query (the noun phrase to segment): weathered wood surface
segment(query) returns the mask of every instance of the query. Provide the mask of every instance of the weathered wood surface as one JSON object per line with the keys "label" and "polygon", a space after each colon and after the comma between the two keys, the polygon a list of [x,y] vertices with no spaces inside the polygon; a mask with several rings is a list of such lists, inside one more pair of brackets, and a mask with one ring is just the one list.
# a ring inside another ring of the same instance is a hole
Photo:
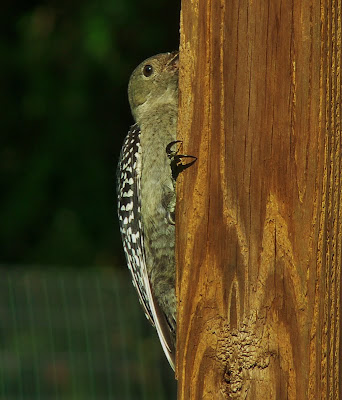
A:
{"label": "weathered wood surface", "polygon": [[179,305],[177,374],[179,383],[178,398],[183,400],[196,399],[341,399],[341,270],[342,256],[341,93],[341,0],[229,0],[183,0],[181,22],[180,93],[179,138],[184,141],[183,152],[199,157],[196,164],[180,176],[178,184],[177,231],[178,291]]}

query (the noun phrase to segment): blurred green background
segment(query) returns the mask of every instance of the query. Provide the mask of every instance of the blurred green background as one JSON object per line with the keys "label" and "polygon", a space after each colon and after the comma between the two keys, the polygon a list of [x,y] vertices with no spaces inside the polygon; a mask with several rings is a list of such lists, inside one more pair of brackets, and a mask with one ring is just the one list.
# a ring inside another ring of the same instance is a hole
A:
{"label": "blurred green background", "polygon": [[0,158],[1,184],[0,228],[1,263],[72,265],[119,265],[123,260],[116,215],[115,172],[120,146],[132,121],[127,98],[127,86],[130,73],[144,59],[157,53],[176,49],[179,45],[179,24],[180,2],[172,3],[162,0],[141,1],[137,0],[27,1],[20,2],[2,1],[0,32],[0,86],[1,134]]}
{"label": "blurred green background", "polygon": [[132,121],[127,98],[127,86],[130,73],[143,60],[152,55],[178,48],[180,2],[172,3],[162,0],[141,1],[137,0],[12,1],[4,0],[1,8],[0,23],[0,191],[0,400],[35,399],[175,399],[175,383],[172,372],[163,356],[156,334],[144,317],[128,275],[120,240],[116,212],[115,174],[120,147]]}

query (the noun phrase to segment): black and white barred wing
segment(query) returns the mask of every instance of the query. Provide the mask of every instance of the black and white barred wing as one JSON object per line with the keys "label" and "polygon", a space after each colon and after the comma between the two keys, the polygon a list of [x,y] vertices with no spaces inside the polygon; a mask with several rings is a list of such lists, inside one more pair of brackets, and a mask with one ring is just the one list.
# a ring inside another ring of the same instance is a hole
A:
{"label": "black and white barred wing", "polygon": [[132,282],[138,293],[139,300],[143,307],[148,320],[154,325],[154,321],[150,305],[151,301],[146,290],[146,282],[148,278],[145,259],[144,247],[142,230],[140,192],[141,161],[140,138],[140,130],[136,123],[131,128],[127,135],[122,148],[120,156],[117,174],[117,179],[118,185],[117,189],[118,199],[118,213],[120,228],[124,250],[128,266],[132,276]]}
{"label": "black and white barred wing", "polygon": [[132,281],[138,293],[139,299],[144,309],[147,319],[155,326],[165,354],[172,368],[174,369],[174,350],[171,343],[170,332],[165,316],[162,312],[158,304],[154,299],[148,276],[145,257],[143,228],[141,216],[141,205],[140,190],[141,166],[140,129],[136,123],[131,128],[127,135],[122,148],[119,161],[117,175],[118,213],[120,228],[124,250],[128,266],[132,276]]}

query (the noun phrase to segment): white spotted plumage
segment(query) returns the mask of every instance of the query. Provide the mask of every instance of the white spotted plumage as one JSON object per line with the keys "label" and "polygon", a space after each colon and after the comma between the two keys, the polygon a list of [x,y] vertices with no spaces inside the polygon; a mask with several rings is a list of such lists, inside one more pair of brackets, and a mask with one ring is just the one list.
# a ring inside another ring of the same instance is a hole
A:
{"label": "white spotted plumage", "polygon": [[143,226],[141,216],[141,198],[140,194],[141,166],[141,160],[140,131],[139,127],[136,123],[131,128],[126,137],[120,155],[117,173],[118,215],[125,256],[132,278],[132,282],[138,294],[139,300],[145,312],[145,316],[156,329],[165,354],[172,368],[174,369],[174,356],[167,325],[165,321],[165,317],[160,308],[153,295],[150,281],[148,276],[144,246],[144,241]]}
{"label": "white spotted plumage", "polygon": [[131,273],[133,284],[138,293],[139,300],[143,307],[148,320],[154,325],[154,318],[153,318],[150,304],[151,300],[148,295],[144,282],[148,279],[145,259],[143,237],[140,233],[142,229],[140,211],[140,198],[139,194],[140,190],[141,159],[140,136],[140,130],[136,123],[131,128],[124,142],[120,156],[118,168],[118,175],[117,179],[118,185],[117,189],[118,199],[118,214],[124,250],[128,266]]}

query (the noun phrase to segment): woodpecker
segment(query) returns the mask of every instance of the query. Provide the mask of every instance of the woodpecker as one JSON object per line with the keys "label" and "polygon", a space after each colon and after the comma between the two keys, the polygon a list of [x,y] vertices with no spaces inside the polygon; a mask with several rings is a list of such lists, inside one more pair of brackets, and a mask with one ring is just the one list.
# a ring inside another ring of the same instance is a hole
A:
{"label": "woodpecker", "polygon": [[121,234],[126,260],[132,276],[132,282],[136,289],[147,318],[156,329],[165,354],[174,370],[176,331],[175,257],[175,225],[174,218],[176,201],[175,184],[177,175],[183,168],[182,157],[187,157],[178,154],[176,137],[178,108],[178,52],[170,52],[157,55],[147,59],[136,68],[131,75],[128,87],[128,94],[131,110],[135,123],[130,129],[125,139],[120,155],[117,174],[118,214]]}

